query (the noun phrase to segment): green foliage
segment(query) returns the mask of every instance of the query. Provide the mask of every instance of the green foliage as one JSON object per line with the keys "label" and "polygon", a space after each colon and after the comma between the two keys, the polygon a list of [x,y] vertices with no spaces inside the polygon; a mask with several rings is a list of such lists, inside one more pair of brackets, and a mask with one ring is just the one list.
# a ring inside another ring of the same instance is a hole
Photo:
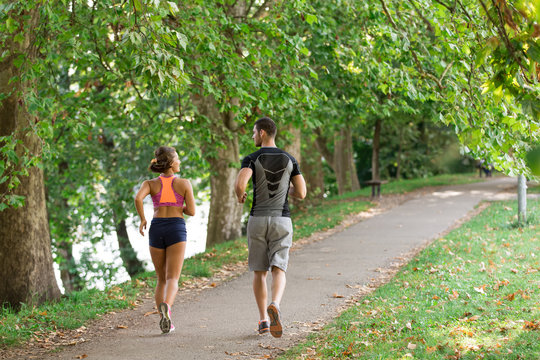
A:
{"label": "green foliage", "polygon": [[134,307],[137,302],[137,298],[146,293],[148,290],[145,278],[141,278],[121,285],[110,287],[103,291],[95,290],[87,290],[76,292],[64,297],[60,302],[44,304],[38,307],[29,307],[23,304],[21,310],[16,312],[8,307],[2,307],[0,314],[0,343],[1,347],[20,345],[34,337],[45,337],[59,329],[76,329],[84,325],[90,320],[112,311]]}
{"label": "green foliage", "polygon": [[[39,307],[24,307],[19,313],[4,307],[0,314],[0,346],[12,346],[22,344],[33,336],[44,337],[59,329],[75,329],[86,324],[88,320],[96,318],[105,313],[135,306],[138,298],[143,295],[147,296],[155,287],[155,274],[151,272],[140,275],[128,282],[110,287],[102,291],[96,289],[76,291],[64,297],[60,302],[53,304],[45,304]],[[368,196],[368,189],[364,189],[360,192],[347,194],[329,199],[317,206],[312,206],[307,212],[299,209],[293,209],[293,219],[295,226],[294,242],[317,231],[328,229],[339,224],[344,218],[352,213],[367,209],[371,204],[366,201],[359,201],[358,196]],[[244,238],[217,245],[184,261],[180,283],[199,277],[210,277],[216,272],[227,269],[231,265],[247,261],[247,240]],[[471,181],[470,177],[448,175],[414,181],[408,180],[387,184],[392,188],[391,192],[406,192],[423,186],[453,184]]]}
{"label": "green foliage", "polygon": [[538,176],[540,176],[540,145],[537,145],[536,147],[527,152],[527,153],[526,159],[527,165],[530,169],[532,174]]}
{"label": "green foliage", "polygon": [[445,359],[456,356],[461,359],[494,358],[534,358],[540,351],[537,299],[540,295],[540,290],[535,279],[539,262],[534,254],[539,245],[538,232],[538,221],[523,229],[512,228],[517,206],[515,202],[493,204],[479,216],[431,245],[401,270],[392,281],[359,300],[320,333],[311,336],[307,342],[288,351],[281,359],[299,358],[305,354],[317,358],[392,358]]}

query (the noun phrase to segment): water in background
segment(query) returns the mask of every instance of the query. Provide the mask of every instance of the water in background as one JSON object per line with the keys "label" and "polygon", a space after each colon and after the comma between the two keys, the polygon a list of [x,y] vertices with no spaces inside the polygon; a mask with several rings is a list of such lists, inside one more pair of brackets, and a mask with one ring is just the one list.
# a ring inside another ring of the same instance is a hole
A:
{"label": "water in background", "polygon": [[[73,244],[73,254],[76,261],[79,262],[82,252],[92,251],[92,257],[104,262],[117,269],[113,283],[121,283],[131,279],[125,269],[119,256],[119,251],[116,232],[106,236],[103,241],[95,245],[88,243]],[[210,205],[209,201],[201,204],[197,204],[196,215],[192,217],[186,216],[187,240],[185,258],[187,258],[205,251],[208,216]],[[144,262],[147,270],[153,271],[154,269],[150,256],[149,247],[148,232],[153,214],[153,205],[151,200],[148,196],[144,202],[144,208],[145,216],[148,222],[144,237],[139,232],[139,220],[138,216],[128,219],[126,223],[130,242],[137,254],[138,259]],[[60,289],[64,292],[60,276],[58,264],[54,263],[56,276]],[[95,279],[95,287],[102,289],[106,286],[104,281],[100,279]]]}

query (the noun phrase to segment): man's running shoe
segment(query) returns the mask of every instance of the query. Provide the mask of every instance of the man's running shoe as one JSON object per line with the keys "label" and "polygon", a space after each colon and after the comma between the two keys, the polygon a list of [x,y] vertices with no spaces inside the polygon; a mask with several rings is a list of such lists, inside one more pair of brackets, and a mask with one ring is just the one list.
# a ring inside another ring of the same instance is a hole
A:
{"label": "man's running shoe", "polygon": [[162,333],[169,333],[171,330],[171,326],[174,330],[174,326],[172,326],[171,319],[170,308],[168,304],[163,302],[163,303],[159,304],[158,309],[159,312],[161,317],[160,322],[160,326]]}
{"label": "man's running shoe", "polygon": [[270,324],[268,320],[261,320],[263,321],[259,321],[258,326],[258,330],[259,334],[264,334],[269,332]]}
{"label": "man's running shoe", "polygon": [[267,310],[270,320],[270,332],[272,336],[278,338],[282,336],[282,325],[280,319],[280,311],[277,305],[273,302],[268,306]]}

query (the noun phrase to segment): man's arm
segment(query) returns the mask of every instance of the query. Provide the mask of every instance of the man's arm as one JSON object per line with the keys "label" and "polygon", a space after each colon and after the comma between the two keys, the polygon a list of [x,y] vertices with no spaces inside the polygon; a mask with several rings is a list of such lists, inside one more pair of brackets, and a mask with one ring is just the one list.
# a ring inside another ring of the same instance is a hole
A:
{"label": "man's arm", "polygon": [[247,193],[245,191],[247,187],[247,185],[253,173],[252,169],[246,167],[241,169],[237,177],[235,185],[235,192],[239,203],[244,203],[247,197]]}
{"label": "man's arm", "polygon": [[300,174],[292,177],[291,180],[292,185],[289,190],[289,195],[296,198],[300,199],[304,199],[307,193],[306,184],[304,179],[302,175]]}

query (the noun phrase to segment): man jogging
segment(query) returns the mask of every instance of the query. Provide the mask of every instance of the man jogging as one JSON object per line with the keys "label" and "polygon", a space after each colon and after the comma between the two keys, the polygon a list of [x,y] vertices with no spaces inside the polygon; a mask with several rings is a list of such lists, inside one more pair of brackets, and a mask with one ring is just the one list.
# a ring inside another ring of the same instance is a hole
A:
{"label": "man jogging", "polygon": [[[269,331],[275,337],[282,337],[282,327],[279,307],[286,283],[285,273],[287,269],[290,247],[292,243],[293,230],[288,203],[288,195],[300,199],[306,198],[306,183],[293,156],[275,146],[275,139],[277,128],[273,120],[267,117],[263,117],[256,121],[253,131],[253,138],[255,145],[261,149],[244,158],[235,185],[235,190],[239,203],[244,203],[247,197],[246,189],[249,179],[252,177],[254,196],[247,228],[249,254],[248,259],[249,269],[254,272],[253,283],[253,289],[259,312],[260,318],[258,332],[263,334]],[[272,274],[272,301],[267,308],[268,291],[267,290],[266,279],[269,269]]]}

